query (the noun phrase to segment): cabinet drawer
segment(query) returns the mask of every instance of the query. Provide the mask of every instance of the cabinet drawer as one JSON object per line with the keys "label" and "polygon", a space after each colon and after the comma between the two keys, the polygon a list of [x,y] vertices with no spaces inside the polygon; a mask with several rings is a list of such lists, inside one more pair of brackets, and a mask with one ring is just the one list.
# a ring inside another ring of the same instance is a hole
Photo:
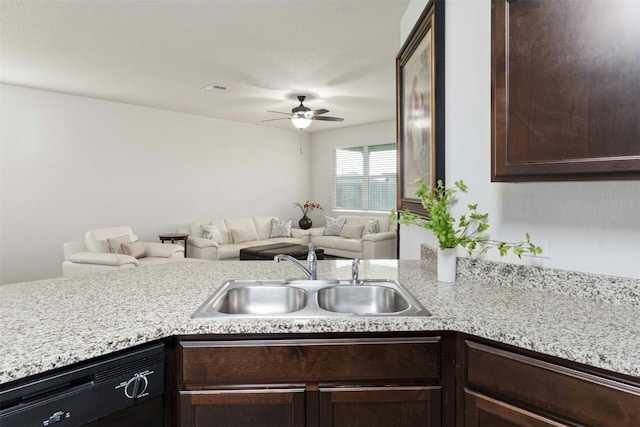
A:
{"label": "cabinet drawer", "polygon": [[587,425],[598,426],[636,427],[640,425],[640,388],[514,353],[465,340],[467,366],[465,376],[467,386],[488,392],[493,391],[506,400],[523,403],[528,407],[538,408],[545,413],[555,414]]}
{"label": "cabinet drawer", "polygon": [[299,384],[305,382],[372,381],[409,379],[413,381],[439,378],[440,337],[410,339],[367,339],[224,341],[184,341],[180,343],[180,380],[185,387],[214,386],[249,384]]}
{"label": "cabinet drawer", "polygon": [[180,427],[228,426],[295,427],[304,425],[305,419],[304,389],[276,389],[272,390],[234,390],[212,391],[180,391]]}

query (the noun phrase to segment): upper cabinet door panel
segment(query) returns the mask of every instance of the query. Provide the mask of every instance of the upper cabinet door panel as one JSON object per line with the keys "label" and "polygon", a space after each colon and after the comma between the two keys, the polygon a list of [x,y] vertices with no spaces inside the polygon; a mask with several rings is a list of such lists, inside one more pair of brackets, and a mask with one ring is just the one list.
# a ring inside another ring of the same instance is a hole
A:
{"label": "upper cabinet door panel", "polygon": [[527,0],[492,0],[492,176],[494,181],[528,181],[570,179],[619,179],[640,178],[640,24],[640,2],[636,0],[591,0],[569,1]]}

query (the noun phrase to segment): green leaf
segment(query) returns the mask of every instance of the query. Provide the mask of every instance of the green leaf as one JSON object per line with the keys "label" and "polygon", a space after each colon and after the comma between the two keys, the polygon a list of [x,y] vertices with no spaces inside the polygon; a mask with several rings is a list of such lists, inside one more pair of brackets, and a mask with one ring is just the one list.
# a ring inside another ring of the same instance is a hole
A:
{"label": "green leaf", "polygon": [[399,213],[396,209],[392,209],[389,216],[399,224],[404,225],[416,224],[434,233],[439,242],[439,246],[443,249],[463,246],[470,254],[480,248],[479,255],[486,254],[490,248],[496,248],[502,257],[510,251],[519,257],[526,252],[536,255],[542,253],[542,249],[531,243],[529,233],[525,234],[527,242],[511,243],[486,239],[483,235],[489,228],[488,219],[489,213],[477,213],[478,204],[466,204],[467,212],[461,215],[457,223],[449,211],[456,202],[456,195],[457,191],[466,192],[468,188],[462,180],[456,181],[453,187],[447,189],[439,179],[435,188],[428,188],[425,184],[423,179],[419,179],[415,182],[418,186],[416,193],[420,199],[422,205],[428,214],[429,218],[425,219],[406,210]]}
{"label": "green leaf", "polygon": [[483,223],[479,225],[476,231],[479,233],[481,233],[485,231],[489,228],[489,225],[485,223]]}

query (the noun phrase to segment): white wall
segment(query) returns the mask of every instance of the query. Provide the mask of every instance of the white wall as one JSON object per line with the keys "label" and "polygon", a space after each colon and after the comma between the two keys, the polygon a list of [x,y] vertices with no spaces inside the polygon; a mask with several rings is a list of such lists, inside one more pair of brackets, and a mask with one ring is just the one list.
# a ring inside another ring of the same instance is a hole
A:
{"label": "white wall", "polygon": [[[500,258],[495,252],[485,258],[562,269],[640,278],[640,181],[551,182],[543,183],[490,183],[490,110],[491,0],[447,0],[445,7],[445,28],[446,156],[446,176],[447,184],[462,178],[469,185],[469,193],[460,198],[463,205],[477,202],[481,210],[489,212],[492,237],[503,240],[517,240],[528,230],[533,239],[544,244],[549,258]],[[401,233],[401,258],[419,257],[418,237],[424,230],[402,228]],[[427,1],[412,0],[402,21],[401,40],[405,40]]]}
{"label": "white wall", "polygon": [[[311,141],[312,174],[311,183],[311,192],[314,202],[320,203],[325,211],[315,211],[311,216],[315,226],[324,224],[324,216],[350,215],[357,215],[361,213],[337,212],[331,210],[331,191],[333,160],[332,155],[334,148],[379,144],[394,143],[396,138],[395,120],[389,121],[318,132],[312,134]],[[381,217],[387,214],[380,214]]]}
{"label": "white wall", "polygon": [[286,218],[299,216],[292,203],[310,196],[310,161],[308,136],[294,129],[289,130],[239,123],[124,104],[5,85],[0,85],[0,283],[8,283],[60,276],[63,242],[83,239],[88,229],[129,224],[143,240],[156,241],[158,233],[171,232],[191,221],[227,215],[247,215],[274,214]]}

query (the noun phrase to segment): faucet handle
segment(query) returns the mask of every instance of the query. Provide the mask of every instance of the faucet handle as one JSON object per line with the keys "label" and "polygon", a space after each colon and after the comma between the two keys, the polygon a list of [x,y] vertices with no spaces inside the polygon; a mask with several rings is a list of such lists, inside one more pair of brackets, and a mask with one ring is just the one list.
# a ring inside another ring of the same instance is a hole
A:
{"label": "faucet handle", "polygon": [[355,285],[359,283],[359,277],[358,279],[359,271],[360,258],[355,258],[352,262],[352,279],[351,283]]}
{"label": "faucet handle", "polygon": [[317,257],[314,246],[311,242],[308,245],[307,268],[310,273],[310,280],[317,280]]}

